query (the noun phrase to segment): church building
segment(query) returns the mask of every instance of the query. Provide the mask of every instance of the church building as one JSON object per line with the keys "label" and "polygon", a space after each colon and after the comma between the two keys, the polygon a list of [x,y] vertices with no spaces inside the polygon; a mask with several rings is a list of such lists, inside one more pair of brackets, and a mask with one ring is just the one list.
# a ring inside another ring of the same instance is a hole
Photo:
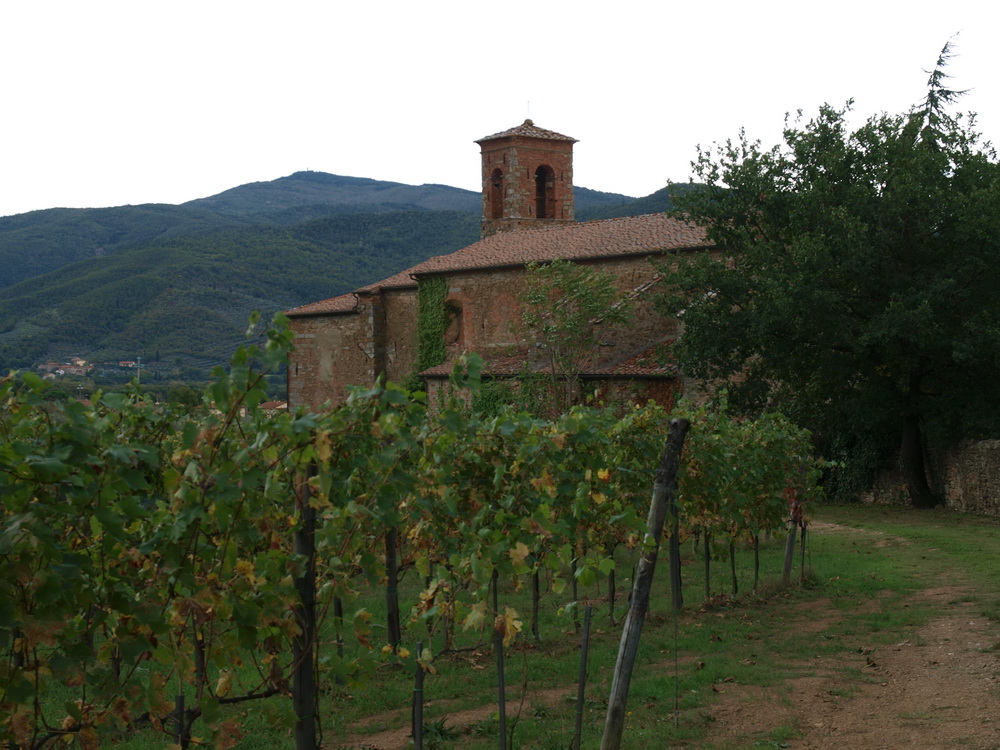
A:
{"label": "church building", "polygon": [[[484,359],[483,378],[510,378],[546,367],[520,326],[528,263],[561,260],[596,266],[613,277],[623,298],[630,297],[636,306],[632,324],[610,333],[581,375],[608,400],[673,402],[680,386],[675,368],[663,363],[662,351],[678,336],[677,322],[657,314],[648,294],[658,281],[652,260],[688,250],[703,249],[709,244],[701,229],[660,214],[575,223],[573,191],[573,138],[540,128],[528,119],[521,125],[480,139],[482,174],[482,239],[451,254],[437,256],[393,276],[343,295],[287,310],[295,340],[288,368],[288,406],[315,409],[344,402],[350,386],[369,386],[378,378],[400,383],[414,375],[422,378],[432,401],[461,353],[476,352]],[[418,305],[422,288],[441,290],[433,304],[443,304],[451,322],[443,332],[444,361],[419,370]]]}

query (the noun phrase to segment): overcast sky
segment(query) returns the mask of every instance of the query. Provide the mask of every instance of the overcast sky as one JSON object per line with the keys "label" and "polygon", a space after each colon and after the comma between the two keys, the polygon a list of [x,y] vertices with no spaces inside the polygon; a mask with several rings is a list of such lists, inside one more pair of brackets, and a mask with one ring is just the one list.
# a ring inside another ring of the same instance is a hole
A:
{"label": "overcast sky", "polygon": [[9,0],[0,5],[0,216],[57,206],[88,207],[158,202],[180,203],[250,182],[270,180],[305,169],[414,184],[439,183],[479,191],[479,152],[474,140],[532,119],[539,126],[575,137],[575,184],[639,197],[689,177],[696,147],[736,136],[741,127],[770,146],[779,138],[785,113],[855,100],[856,123],[879,111],[902,112],[922,98],[927,75],[944,43],[957,32],[954,85],[971,90],[958,109],[979,112],[979,131],[1000,142],[1000,6],[984,0],[838,2],[623,0],[608,2],[537,0],[533,3],[457,1],[229,0]]}

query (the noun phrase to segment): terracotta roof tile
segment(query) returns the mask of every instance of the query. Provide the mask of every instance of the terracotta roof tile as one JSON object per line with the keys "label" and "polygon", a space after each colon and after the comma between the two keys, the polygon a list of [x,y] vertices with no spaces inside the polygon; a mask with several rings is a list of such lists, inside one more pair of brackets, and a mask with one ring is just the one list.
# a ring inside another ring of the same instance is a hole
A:
{"label": "terracotta roof tile", "polygon": [[544,262],[561,259],[574,261],[656,253],[668,250],[708,247],[709,243],[702,228],[659,214],[654,214],[551,226],[540,228],[498,233],[450,254],[432,257],[426,261],[383,280],[359,288],[353,293],[301,306],[285,312],[289,317],[356,312],[356,294],[367,294],[383,289],[416,287],[414,276],[524,265],[532,261]]}
{"label": "terracotta roof tile", "polygon": [[[675,363],[670,361],[663,362],[665,352],[673,343],[675,339],[665,339],[641,351],[630,355],[624,359],[586,370],[580,373],[580,377],[596,379],[623,377],[655,378],[676,377],[678,369]],[[481,375],[489,377],[509,377],[522,375],[527,369],[536,374],[552,373],[548,363],[540,362],[528,368],[529,360],[527,352],[498,355],[481,355],[484,361]],[[456,359],[452,357],[442,364],[426,369],[418,374],[423,377],[434,378],[448,378],[453,371]]]}
{"label": "terracotta roof tile", "polygon": [[440,273],[527,264],[532,261],[544,262],[559,259],[574,261],[659,252],[665,250],[707,247],[709,243],[702,228],[667,217],[664,213],[552,226],[494,234],[449,255],[436,256],[410,269],[409,273],[415,275]]}
{"label": "terracotta roof tile", "polygon": [[391,288],[417,287],[416,282],[412,276],[414,268],[409,268],[383,280],[358,288],[356,293],[371,293],[380,289]]}
{"label": "terracotta roof tile", "polygon": [[357,307],[357,296],[353,293],[350,293],[320,301],[307,304],[285,311],[285,315],[289,317],[303,317],[313,315],[344,313],[355,312]]}
{"label": "terracotta roof tile", "polygon": [[522,124],[508,130],[483,137],[475,142],[482,143],[487,141],[516,136],[530,137],[543,139],[567,141],[573,143],[578,142],[577,139],[535,126],[532,120],[526,119]]}
{"label": "terracotta roof tile", "polygon": [[673,343],[673,338],[656,344],[625,359],[594,370],[585,374],[587,377],[675,377],[678,371],[677,365],[671,361],[663,362],[665,350]]}
{"label": "terracotta roof tile", "polygon": [[[527,360],[527,355],[523,353],[491,356],[487,355],[483,357],[484,362],[482,370],[482,374],[486,376],[514,376],[519,375],[524,371]],[[453,371],[457,358],[450,358],[446,362],[422,371],[418,375],[434,378],[448,378]]]}

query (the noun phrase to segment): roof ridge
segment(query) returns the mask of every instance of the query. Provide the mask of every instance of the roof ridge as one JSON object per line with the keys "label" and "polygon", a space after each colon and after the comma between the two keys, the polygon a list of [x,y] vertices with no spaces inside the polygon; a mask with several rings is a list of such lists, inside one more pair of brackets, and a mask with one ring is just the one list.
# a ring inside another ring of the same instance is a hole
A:
{"label": "roof ridge", "polygon": [[[456,251],[434,256],[384,279],[359,287],[349,294],[360,295],[374,293],[382,289],[405,288],[417,286],[416,276],[481,271],[522,266],[534,261],[544,263],[559,259],[575,262],[660,254],[673,250],[711,247],[703,228],[658,211],[657,213],[618,217],[501,232],[479,240]],[[354,306],[314,303],[292,310],[301,315],[352,311]]]}

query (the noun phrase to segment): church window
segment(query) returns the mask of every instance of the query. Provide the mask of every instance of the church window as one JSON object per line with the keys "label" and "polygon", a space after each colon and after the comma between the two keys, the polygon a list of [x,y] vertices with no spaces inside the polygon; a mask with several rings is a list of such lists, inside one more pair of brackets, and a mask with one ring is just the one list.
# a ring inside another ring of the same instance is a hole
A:
{"label": "church window", "polygon": [[498,168],[493,170],[490,180],[489,193],[490,219],[498,219],[503,218],[503,172]]}
{"label": "church window", "polygon": [[463,311],[461,306],[456,300],[448,300],[446,303],[446,311],[449,320],[449,324],[444,336],[445,344],[449,346],[461,345],[463,342]]}
{"label": "church window", "polygon": [[535,171],[536,195],[536,218],[543,219],[555,217],[555,179],[554,170],[546,165],[542,165]]}

